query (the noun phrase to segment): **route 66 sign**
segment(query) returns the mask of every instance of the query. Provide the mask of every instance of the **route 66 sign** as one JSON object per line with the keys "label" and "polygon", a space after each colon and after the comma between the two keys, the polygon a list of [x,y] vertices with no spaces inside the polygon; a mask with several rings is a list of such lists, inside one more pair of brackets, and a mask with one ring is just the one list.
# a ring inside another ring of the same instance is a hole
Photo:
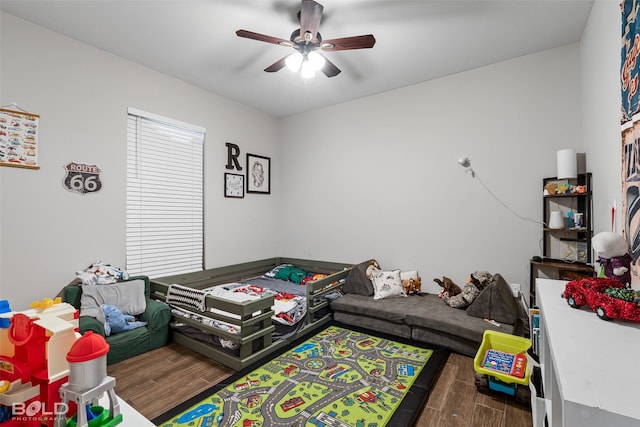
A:
{"label": "route 66 sign", "polygon": [[79,164],[72,162],[65,165],[66,175],[63,182],[64,187],[69,191],[76,193],[83,194],[96,192],[100,190],[102,186],[99,175],[102,170],[96,165]]}

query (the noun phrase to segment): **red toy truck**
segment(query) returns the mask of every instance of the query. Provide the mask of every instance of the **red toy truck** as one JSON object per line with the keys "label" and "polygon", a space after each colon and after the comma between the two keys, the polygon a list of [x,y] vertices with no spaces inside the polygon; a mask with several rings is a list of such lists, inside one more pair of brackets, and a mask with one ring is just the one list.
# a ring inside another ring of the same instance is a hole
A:
{"label": "red toy truck", "polygon": [[565,290],[562,296],[566,299],[569,305],[574,308],[579,308],[584,305],[588,305],[602,320],[619,319],[635,321],[640,321],[640,291],[636,291],[626,288],[624,284],[615,279],[601,278],[587,278],[571,281],[566,284]]}

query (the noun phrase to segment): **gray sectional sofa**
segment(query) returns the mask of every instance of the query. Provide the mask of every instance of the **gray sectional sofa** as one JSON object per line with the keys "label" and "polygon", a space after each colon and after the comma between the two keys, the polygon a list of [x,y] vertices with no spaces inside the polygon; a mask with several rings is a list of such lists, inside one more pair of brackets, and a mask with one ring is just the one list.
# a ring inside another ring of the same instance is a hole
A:
{"label": "gray sectional sofa", "polygon": [[[490,329],[521,336],[528,331],[527,316],[523,307],[513,295],[510,287],[501,275],[496,274],[486,287],[466,309],[453,308],[446,304],[437,295],[427,294],[387,297],[383,299],[374,299],[372,285],[365,273],[369,260],[353,267],[343,291],[345,293],[331,303],[334,319],[341,323],[448,348],[452,351],[474,357],[482,341],[484,331]],[[497,321],[497,326],[483,319],[490,319]]]}

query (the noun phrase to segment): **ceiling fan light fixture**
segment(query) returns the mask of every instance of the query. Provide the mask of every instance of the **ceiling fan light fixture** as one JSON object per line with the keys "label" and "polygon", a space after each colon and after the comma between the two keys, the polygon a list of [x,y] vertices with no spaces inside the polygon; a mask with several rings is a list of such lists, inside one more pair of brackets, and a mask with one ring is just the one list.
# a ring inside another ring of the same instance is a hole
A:
{"label": "ceiling fan light fixture", "polygon": [[307,59],[302,62],[301,71],[301,76],[306,79],[311,78],[315,76],[316,71],[313,66],[308,59]]}
{"label": "ceiling fan light fixture", "polygon": [[319,71],[324,67],[325,63],[326,62],[324,57],[316,52],[312,51],[307,55],[307,59],[309,63],[314,70],[315,71]]}
{"label": "ceiling fan light fixture", "polygon": [[263,70],[272,73],[280,70],[286,66],[295,72],[300,71],[304,78],[314,77],[316,71],[320,71],[328,77],[335,77],[342,71],[327,58],[313,51],[318,49],[325,51],[340,51],[372,48],[376,42],[373,34],[337,38],[324,41],[319,31],[319,27],[323,14],[323,6],[314,0],[301,0],[301,8],[298,14],[298,20],[300,27],[292,32],[289,40],[241,29],[236,31],[236,36],[292,48],[296,51],[296,54],[283,57]]}
{"label": "ceiling fan light fixture", "polygon": [[287,68],[294,72],[296,72],[300,70],[303,60],[303,55],[299,52],[294,52],[294,53],[288,56],[285,61]]}

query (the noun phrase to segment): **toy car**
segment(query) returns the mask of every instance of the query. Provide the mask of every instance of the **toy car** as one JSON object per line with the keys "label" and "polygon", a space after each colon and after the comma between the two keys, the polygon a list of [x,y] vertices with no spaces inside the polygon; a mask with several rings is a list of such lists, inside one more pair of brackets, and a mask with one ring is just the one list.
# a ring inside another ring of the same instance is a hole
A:
{"label": "toy car", "polygon": [[640,321],[640,292],[626,288],[624,284],[615,279],[601,278],[586,278],[568,282],[562,295],[570,306],[574,308],[579,308],[587,304],[597,314],[599,318],[604,320],[617,319],[636,321]]}

